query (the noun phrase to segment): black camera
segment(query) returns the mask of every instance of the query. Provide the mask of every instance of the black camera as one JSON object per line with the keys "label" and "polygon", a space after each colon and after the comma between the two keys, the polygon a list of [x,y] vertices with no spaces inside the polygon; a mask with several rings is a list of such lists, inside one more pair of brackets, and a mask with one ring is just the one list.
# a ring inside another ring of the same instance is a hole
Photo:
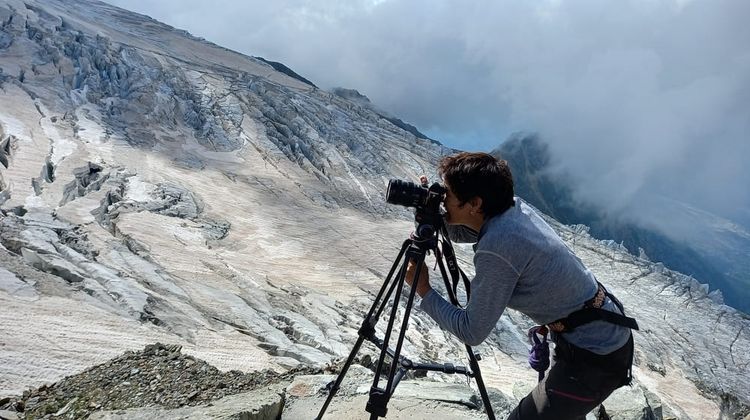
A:
{"label": "black camera", "polygon": [[438,183],[434,183],[429,189],[426,185],[419,185],[411,182],[395,179],[389,181],[386,193],[386,201],[391,204],[401,205],[407,207],[411,207],[428,209],[432,207],[439,209],[439,204],[443,201],[446,191],[444,187]]}
{"label": "black camera", "polygon": [[440,204],[443,202],[447,191],[445,187],[436,182],[429,187],[425,184],[421,185],[406,181],[395,179],[389,181],[386,193],[386,202],[403,206],[415,208],[415,221],[421,225],[432,225],[431,230],[439,229],[442,223],[442,217]]}

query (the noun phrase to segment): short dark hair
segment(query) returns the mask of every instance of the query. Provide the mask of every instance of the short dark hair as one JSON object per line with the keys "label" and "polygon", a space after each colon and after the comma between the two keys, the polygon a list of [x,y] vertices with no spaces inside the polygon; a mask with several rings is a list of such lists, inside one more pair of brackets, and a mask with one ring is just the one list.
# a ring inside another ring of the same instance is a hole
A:
{"label": "short dark hair", "polygon": [[475,197],[479,197],[483,200],[481,208],[485,217],[489,218],[502,213],[514,205],[514,191],[511,171],[506,161],[495,157],[489,154],[480,152],[461,152],[456,154],[445,156],[439,161],[438,173],[449,186],[462,205]]}

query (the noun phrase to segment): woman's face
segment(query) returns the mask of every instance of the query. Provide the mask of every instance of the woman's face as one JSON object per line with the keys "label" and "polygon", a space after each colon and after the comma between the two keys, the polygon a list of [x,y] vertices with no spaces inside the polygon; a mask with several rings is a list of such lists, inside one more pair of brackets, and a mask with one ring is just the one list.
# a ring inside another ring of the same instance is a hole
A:
{"label": "woman's face", "polygon": [[462,224],[467,225],[472,220],[471,207],[468,203],[461,204],[459,199],[454,195],[449,185],[445,184],[447,190],[445,199],[443,204],[446,211],[445,219],[446,223],[454,225],[460,225]]}

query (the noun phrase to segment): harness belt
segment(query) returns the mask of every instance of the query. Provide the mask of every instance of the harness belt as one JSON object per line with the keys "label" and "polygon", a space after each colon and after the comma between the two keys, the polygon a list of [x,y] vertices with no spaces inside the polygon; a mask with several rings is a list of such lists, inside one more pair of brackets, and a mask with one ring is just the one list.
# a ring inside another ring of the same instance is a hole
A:
{"label": "harness belt", "polygon": [[[597,282],[598,288],[594,297],[584,303],[584,307],[563,318],[543,326],[537,326],[530,329],[528,333],[529,340],[532,346],[529,352],[529,362],[532,368],[539,373],[538,377],[541,382],[547,369],[550,365],[549,356],[549,344],[547,337],[549,331],[557,333],[569,332],[582,325],[599,320],[626,327],[635,330],[639,329],[636,319],[625,316],[623,306],[617,298],[606,290],[602,284]],[[630,363],[627,369],[627,376],[623,379],[623,384],[630,384],[632,377],[631,364],[632,366],[632,334],[630,340]],[[602,309],[607,297],[616,305],[621,313],[617,313]],[[575,347],[567,343],[559,334],[555,341],[559,345],[567,345],[568,351],[572,352]],[[590,360],[598,360],[602,356],[592,356]],[[594,354],[581,349],[582,354]]]}
{"label": "harness belt", "polygon": [[[557,333],[568,332],[572,331],[579,326],[595,321],[600,320],[625,327],[635,330],[640,330],[635,319],[624,315],[624,309],[622,304],[615,296],[608,292],[602,284],[598,282],[598,290],[594,297],[587,301],[582,309],[576,311],[563,318],[557,320],[547,325],[549,330]],[[605,297],[608,297],[617,307],[621,313],[612,312],[601,308],[605,302]]]}

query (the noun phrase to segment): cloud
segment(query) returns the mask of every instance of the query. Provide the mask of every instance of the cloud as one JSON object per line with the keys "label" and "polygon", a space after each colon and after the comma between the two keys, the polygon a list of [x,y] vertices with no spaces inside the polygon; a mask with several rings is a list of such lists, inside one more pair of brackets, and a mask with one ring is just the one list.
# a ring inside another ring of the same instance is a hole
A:
{"label": "cloud", "polygon": [[112,0],[113,4],[148,15],[232,49],[282,62],[321,87],[341,86],[358,89],[376,104],[456,148],[492,150],[513,131],[537,131],[551,146],[558,167],[574,174],[580,197],[621,211],[646,194],[665,194],[729,217],[742,218],[750,207],[750,138],[750,25],[746,24],[750,3],[744,0],[627,0],[608,3],[596,0],[488,0],[471,2],[427,0],[309,0],[231,2]]}

